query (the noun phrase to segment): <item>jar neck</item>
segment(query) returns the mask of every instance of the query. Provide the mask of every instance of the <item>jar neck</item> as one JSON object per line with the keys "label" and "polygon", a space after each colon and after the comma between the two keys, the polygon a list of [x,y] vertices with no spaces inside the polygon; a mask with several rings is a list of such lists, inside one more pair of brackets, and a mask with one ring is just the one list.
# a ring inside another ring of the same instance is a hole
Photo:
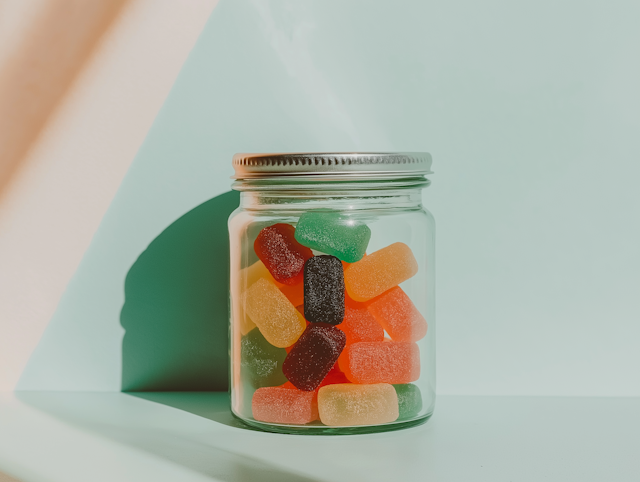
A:
{"label": "jar neck", "polygon": [[422,209],[422,201],[421,190],[429,185],[430,181],[424,178],[420,179],[370,182],[327,182],[319,183],[252,181],[245,180],[234,183],[233,189],[241,191],[240,208],[247,210],[266,210],[293,211],[313,209],[328,209],[346,211],[381,209]]}

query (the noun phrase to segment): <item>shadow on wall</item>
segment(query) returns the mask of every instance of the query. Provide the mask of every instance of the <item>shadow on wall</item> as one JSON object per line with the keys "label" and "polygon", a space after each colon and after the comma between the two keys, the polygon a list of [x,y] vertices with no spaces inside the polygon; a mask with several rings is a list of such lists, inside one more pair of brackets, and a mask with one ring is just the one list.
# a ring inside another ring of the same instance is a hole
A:
{"label": "shadow on wall", "polygon": [[227,192],[204,203],[185,214],[161,233],[139,257],[128,272],[125,282],[125,301],[121,314],[121,324],[126,331],[122,348],[122,391],[207,391],[226,390],[228,386],[228,283],[229,249],[227,222],[229,216],[239,204],[239,192]]}

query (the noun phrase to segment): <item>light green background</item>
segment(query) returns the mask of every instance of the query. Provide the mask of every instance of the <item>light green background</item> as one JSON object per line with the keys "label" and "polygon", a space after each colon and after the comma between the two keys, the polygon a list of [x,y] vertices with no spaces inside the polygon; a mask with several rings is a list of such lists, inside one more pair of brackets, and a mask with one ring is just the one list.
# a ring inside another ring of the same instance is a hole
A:
{"label": "light green background", "polygon": [[[156,237],[155,254],[192,246],[189,234],[199,226],[217,240],[226,234],[197,224],[208,213],[214,218],[219,201],[227,207],[230,198],[221,198],[183,218],[186,213],[228,190],[232,154],[241,151],[387,150],[430,151],[434,158],[433,186],[425,192],[425,202],[438,221],[438,380],[440,393],[584,395],[640,395],[637,379],[640,308],[638,304],[640,260],[639,197],[636,185],[640,174],[640,70],[638,53],[640,6],[637,2],[571,1],[484,1],[420,2],[222,0],[215,10],[142,147],[20,381],[18,389],[85,390],[120,390],[123,330],[120,324],[127,274]],[[205,388],[224,388],[226,352],[213,352]],[[150,351],[156,346],[152,318],[146,320]],[[165,264],[164,280],[185,263]],[[148,293],[142,304],[153,308],[160,301]],[[169,235],[185,223],[189,227],[174,238]],[[221,328],[226,315],[221,310],[215,324]],[[225,340],[215,339],[212,346],[220,348]]]}

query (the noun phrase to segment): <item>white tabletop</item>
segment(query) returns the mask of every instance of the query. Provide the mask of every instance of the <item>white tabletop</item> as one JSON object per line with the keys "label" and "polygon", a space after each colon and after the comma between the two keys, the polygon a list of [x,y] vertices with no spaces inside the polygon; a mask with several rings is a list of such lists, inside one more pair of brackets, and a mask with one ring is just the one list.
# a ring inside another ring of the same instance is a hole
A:
{"label": "white tabletop", "polygon": [[24,482],[123,481],[271,481],[288,482],[321,481],[495,481],[640,481],[640,398],[585,398],[440,396],[434,416],[425,425],[407,430],[371,435],[347,436],[294,436],[265,433],[244,427],[230,415],[226,393],[152,393],[142,394],[51,392],[21,392],[0,394],[0,470]]}

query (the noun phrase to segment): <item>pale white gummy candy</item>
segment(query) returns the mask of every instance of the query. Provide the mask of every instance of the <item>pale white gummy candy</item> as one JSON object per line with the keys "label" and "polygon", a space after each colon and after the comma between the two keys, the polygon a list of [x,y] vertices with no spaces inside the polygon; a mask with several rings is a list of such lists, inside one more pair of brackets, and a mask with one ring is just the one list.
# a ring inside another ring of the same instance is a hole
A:
{"label": "pale white gummy candy", "polygon": [[318,409],[321,422],[329,426],[340,426],[373,425],[393,422],[398,418],[399,412],[397,395],[395,390],[391,384],[382,383],[369,385],[357,384],[335,384],[322,387],[318,393]]}

